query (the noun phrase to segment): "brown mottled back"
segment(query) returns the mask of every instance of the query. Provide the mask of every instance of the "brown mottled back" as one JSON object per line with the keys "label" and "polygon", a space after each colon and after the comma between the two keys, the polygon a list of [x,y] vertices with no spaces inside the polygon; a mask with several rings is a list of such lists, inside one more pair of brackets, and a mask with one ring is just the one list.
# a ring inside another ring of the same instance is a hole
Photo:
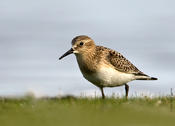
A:
{"label": "brown mottled back", "polygon": [[113,65],[114,66],[116,70],[127,73],[135,74],[136,75],[140,75],[147,76],[136,67],[128,60],[122,55],[119,53],[115,51],[105,47],[101,46],[96,46],[96,50],[99,50],[96,52],[99,52],[99,55],[101,53],[101,55],[105,55],[103,54],[102,53],[105,53],[106,57],[106,60],[112,64],[110,65]]}

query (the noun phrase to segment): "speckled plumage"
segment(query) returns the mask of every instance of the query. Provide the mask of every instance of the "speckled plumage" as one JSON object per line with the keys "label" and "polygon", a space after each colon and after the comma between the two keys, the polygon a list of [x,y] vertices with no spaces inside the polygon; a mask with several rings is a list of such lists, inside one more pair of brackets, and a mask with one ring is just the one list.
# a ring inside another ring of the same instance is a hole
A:
{"label": "speckled plumage", "polygon": [[128,95],[129,87],[127,83],[134,80],[157,80],[157,78],[151,77],[143,73],[121,54],[118,52],[108,48],[101,46],[96,46],[94,42],[90,37],[83,35],[84,36],[79,36],[75,37],[72,41],[72,48],[68,51],[62,56],[58,59],[61,59],[66,56],[72,53],[74,53],[76,57],[79,67],[84,77],[89,81],[100,88],[102,93],[103,99],[105,96],[103,91],[103,87],[114,87],[118,86],[125,85],[126,94],[126,98]]}
{"label": "speckled plumage", "polygon": [[100,54],[102,58],[102,56],[106,58],[104,59],[107,60],[110,64],[114,66],[117,71],[118,69],[118,71],[132,74],[141,75],[146,75],[142,72],[136,67],[128,60],[121,54],[118,52],[114,50],[101,46],[96,46],[96,50],[98,53],[98,57]]}

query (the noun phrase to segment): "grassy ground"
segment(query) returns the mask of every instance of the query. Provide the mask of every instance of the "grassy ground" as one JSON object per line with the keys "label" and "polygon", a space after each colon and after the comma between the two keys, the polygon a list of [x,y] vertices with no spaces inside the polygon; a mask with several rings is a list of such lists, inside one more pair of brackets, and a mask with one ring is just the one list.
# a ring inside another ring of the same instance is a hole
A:
{"label": "grassy ground", "polygon": [[[156,98],[152,99],[148,98],[135,98],[127,100],[123,99],[117,99],[111,98],[103,100],[101,99],[74,98],[68,97],[59,99],[57,98],[33,99],[35,98],[25,97],[27,98],[15,99],[6,99],[0,98],[0,126],[99,126],[97,125],[104,126],[171,126],[175,126],[175,107],[172,105],[172,113],[170,109],[171,103],[171,99],[166,97],[162,98]],[[175,104],[175,98],[172,103]]]}

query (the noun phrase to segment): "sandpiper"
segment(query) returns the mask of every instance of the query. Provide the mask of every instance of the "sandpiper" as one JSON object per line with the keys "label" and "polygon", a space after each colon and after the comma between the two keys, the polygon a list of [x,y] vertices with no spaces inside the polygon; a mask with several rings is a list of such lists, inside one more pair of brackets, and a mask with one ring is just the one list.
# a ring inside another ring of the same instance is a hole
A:
{"label": "sandpiper", "polygon": [[68,55],[74,53],[76,57],[79,67],[85,79],[89,81],[93,84],[100,88],[102,95],[103,100],[105,96],[103,89],[105,87],[115,87],[125,85],[126,98],[128,97],[129,87],[127,83],[134,80],[157,80],[157,78],[148,76],[142,72],[136,67],[120,53],[111,49],[101,46],[96,46],[94,41],[89,37],[84,35],[83,35],[75,37],[72,41],[72,48],[69,50],[59,58],[59,60]]}

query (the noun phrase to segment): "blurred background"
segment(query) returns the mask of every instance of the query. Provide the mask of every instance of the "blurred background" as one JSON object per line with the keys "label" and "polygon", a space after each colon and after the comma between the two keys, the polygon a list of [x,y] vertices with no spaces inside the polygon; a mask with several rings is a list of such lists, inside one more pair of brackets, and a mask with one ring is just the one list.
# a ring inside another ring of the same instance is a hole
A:
{"label": "blurred background", "polygon": [[[94,39],[97,45],[102,45],[119,51],[142,71],[151,76],[158,77],[159,81],[134,81],[130,83],[129,82],[130,88],[129,96],[141,96],[146,95],[150,96],[161,95],[170,95],[170,88],[174,88],[175,82],[174,78],[175,72],[175,5],[175,1],[171,0],[147,0],[143,1],[137,0],[124,0],[126,1],[118,0],[76,0],[72,1],[68,0],[60,1],[62,0],[29,0],[1,0],[0,3],[0,96],[19,96],[32,92],[36,97],[47,96],[61,96],[65,95],[86,96],[91,96],[100,95],[99,89],[84,79],[79,69],[74,55],[69,56],[60,61],[57,59],[71,47],[71,39],[78,35],[87,35]],[[124,87],[118,87],[114,88],[106,88],[105,93],[109,96],[115,94],[120,96],[124,95]]]}

